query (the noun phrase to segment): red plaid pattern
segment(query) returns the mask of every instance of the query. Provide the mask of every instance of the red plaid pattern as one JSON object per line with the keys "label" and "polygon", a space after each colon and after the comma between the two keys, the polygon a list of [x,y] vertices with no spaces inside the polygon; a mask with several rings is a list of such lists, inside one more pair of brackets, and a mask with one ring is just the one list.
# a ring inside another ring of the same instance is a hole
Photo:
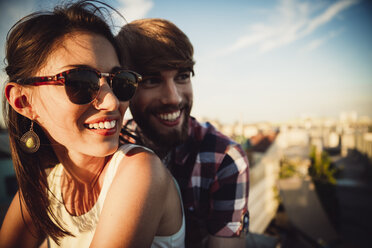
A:
{"label": "red plaid pattern", "polygon": [[[185,143],[177,147],[171,152],[170,157],[167,161],[163,161],[170,170],[177,181],[180,187],[182,195],[186,218],[186,245],[189,247],[196,247],[201,246],[202,241],[206,238],[208,234],[223,237],[235,237],[240,235],[243,229],[243,218],[248,212],[249,172],[249,167],[247,158],[240,145],[219,132],[209,122],[201,124],[191,117],[189,121],[189,137]],[[127,132],[135,133],[136,125],[134,121],[129,121],[124,128]],[[122,140],[128,140],[128,135],[122,135]],[[247,222],[244,229],[247,230]]]}

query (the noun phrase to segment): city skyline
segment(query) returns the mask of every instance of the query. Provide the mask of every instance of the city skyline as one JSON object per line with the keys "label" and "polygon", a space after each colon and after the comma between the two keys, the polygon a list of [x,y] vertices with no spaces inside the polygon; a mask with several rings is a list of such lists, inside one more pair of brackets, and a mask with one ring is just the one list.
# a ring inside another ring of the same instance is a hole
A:
{"label": "city skyline", "polygon": [[[112,0],[107,2],[119,10],[129,22],[135,19],[147,17],[158,17],[171,20],[184,31],[194,45],[195,57],[195,75],[193,79],[194,99],[193,115],[200,118],[216,119],[224,123],[230,123],[236,121],[250,122],[269,121],[280,121],[296,118],[305,115],[338,117],[342,111],[356,111],[361,116],[366,115],[372,117],[372,69],[372,32],[370,28],[372,23],[372,4],[368,1],[349,0],[329,1],[297,1],[293,0],[273,1],[248,1],[236,0],[227,2],[221,1],[186,1]],[[4,44],[7,31],[21,17],[36,10],[48,8],[58,1],[34,0],[17,0],[9,2],[1,1],[1,67],[4,68]],[[124,22],[115,17],[116,25],[120,27]],[[2,84],[6,79],[3,70],[0,75]]]}

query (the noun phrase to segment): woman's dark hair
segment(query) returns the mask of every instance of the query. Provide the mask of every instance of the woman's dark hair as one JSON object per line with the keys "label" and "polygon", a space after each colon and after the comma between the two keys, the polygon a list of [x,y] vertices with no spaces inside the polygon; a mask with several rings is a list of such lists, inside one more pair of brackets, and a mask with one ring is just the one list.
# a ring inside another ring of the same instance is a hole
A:
{"label": "woman's dark hair", "polygon": [[[120,60],[120,53],[114,37],[105,17],[109,15],[109,9],[115,10],[108,5],[98,1],[89,1],[86,0],[55,7],[52,12],[36,12],[21,19],[11,28],[7,35],[6,52],[7,65],[5,70],[9,78],[9,82],[15,82],[19,79],[32,77],[46,62],[53,49],[59,46],[66,34],[78,31],[89,32],[103,36],[113,45]],[[41,145],[38,151],[33,154],[25,153],[20,147],[19,138],[30,129],[31,120],[19,114],[9,105],[4,96],[3,108],[4,116],[9,132],[10,146],[13,162],[18,183],[20,200],[24,202],[36,228],[42,233],[51,237],[58,243],[58,238],[71,234],[58,220],[52,213],[48,196],[49,189],[47,181],[46,169],[54,166],[59,162],[46,135],[40,126],[35,123],[34,130],[39,136]]]}

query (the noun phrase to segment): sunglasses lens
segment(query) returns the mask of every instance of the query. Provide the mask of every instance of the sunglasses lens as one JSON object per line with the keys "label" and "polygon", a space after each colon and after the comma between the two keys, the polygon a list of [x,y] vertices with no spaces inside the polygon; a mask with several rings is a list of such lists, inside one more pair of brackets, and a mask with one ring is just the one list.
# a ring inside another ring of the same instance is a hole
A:
{"label": "sunglasses lens", "polygon": [[95,72],[87,70],[81,70],[77,71],[72,71],[66,75],[65,86],[66,92],[71,102],[75,103],[80,105],[89,103],[96,98],[100,88],[98,75]]}
{"label": "sunglasses lens", "polygon": [[134,73],[124,71],[118,73],[113,77],[112,82],[112,86],[114,94],[116,95],[120,102],[121,101],[126,101],[130,100],[133,96],[136,90],[138,84],[137,79],[137,78]]}

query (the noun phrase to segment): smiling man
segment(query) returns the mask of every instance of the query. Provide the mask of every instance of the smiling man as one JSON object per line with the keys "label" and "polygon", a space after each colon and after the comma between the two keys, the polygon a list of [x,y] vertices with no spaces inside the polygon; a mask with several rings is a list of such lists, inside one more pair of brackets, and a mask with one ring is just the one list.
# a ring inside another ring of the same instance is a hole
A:
{"label": "smiling man", "polygon": [[134,119],[129,120],[122,129],[121,138],[123,142],[131,142],[146,146],[154,151],[162,160],[176,179],[181,189],[186,219],[186,247],[244,247],[245,240],[244,236],[248,229],[248,211],[249,169],[247,157],[238,144],[219,132],[209,123],[200,123],[194,118],[190,116],[193,102],[193,93],[191,79],[194,73],[193,47],[186,35],[172,23],[163,19],[143,19],[129,23],[122,28],[117,37],[118,43],[121,48],[123,65],[129,65],[129,69],[134,70],[144,77],[129,105]]}
{"label": "smiling man", "polygon": [[141,83],[140,88],[137,92],[136,96],[131,103],[131,112],[136,122],[140,128],[143,134],[142,138],[146,140],[145,145],[149,142],[154,143],[151,147],[160,157],[165,157],[172,148],[184,142],[187,137],[188,122],[192,105],[193,93],[190,79],[192,72],[191,68],[187,68],[168,70],[163,70],[159,72],[144,72],[144,77]]}

